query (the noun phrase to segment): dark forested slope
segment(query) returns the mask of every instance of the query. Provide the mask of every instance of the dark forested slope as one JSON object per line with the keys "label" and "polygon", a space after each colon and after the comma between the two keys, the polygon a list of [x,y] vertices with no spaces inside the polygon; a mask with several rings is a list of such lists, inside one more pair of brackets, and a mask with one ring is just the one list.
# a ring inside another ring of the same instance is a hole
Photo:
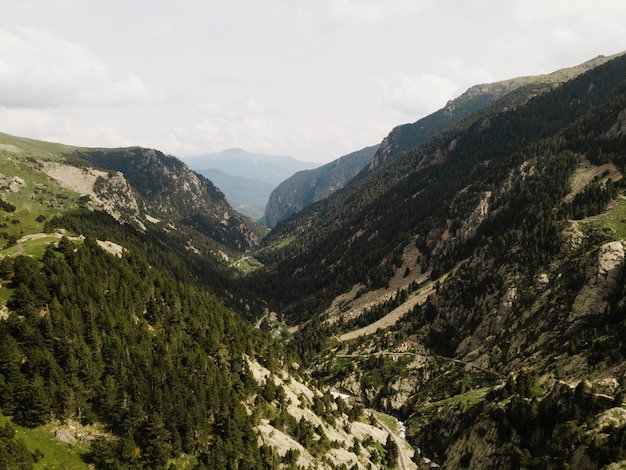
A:
{"label": "dark forested slope", "polygon": [[[400,255],[408,243],[416,243],[421,253],[423,270],[433,269],[442,273],[473,250],[476,237],[453,237],[482,197],[483,193],[508,177],[512,169],[523,163],[529,152],[537,153],[536,146],[551,146],[546,139],[562,139],[562,134],[577,121],[593,110],[601,107],[608,114],[602,117],[608,129],[617,119],[619,108],[617,104],[624,75],[624,60],[622,56],[596,68],[548,92],[528,100],[525,87],[515,89],[513,97],[507,95],[468,119],[423,143],[403,155],[357,179],[338,193],[303,210],[296,216],[277,226],[258,255],[269,265],[252,279],[282,305],[293,304],[300,317],[320,308],[335,296],[359,283],[373,287],[384,285],[400,262]],[[508,102],[529,101],[523,106],[502,105],[502,100]],[[559,198],[546,190],[535,197]],[[444,232],[452,235],[440,240]],[[531,204],[524,209],[535,210]]]}
{"label": "dark forested slope", "polygon": [[[103,422],[122,440],[103,440],[92,445],[90,458],[101,467],[106,462],[118,461],[120,465],[139,464],[152,468],[163,466],[167,459],[183,452],[195,455],[210,468],[225,468],[215,462],[230,462],[235,466],[245,463],[250,468],[263,468],[252,420],[241,403],[257,386],[246,367],[245,357],[255,358],[271,368],[282,361],[280,349],[273,341],[225,308],[218,299],[176,279],[167,272],[150,267],[141,255],[131,252],[118,257],[103,251],[92,237],[82,243],[74,243],[62,238],[57,247],[49,246],[40,262],[27,256],[2,259],[3,282],[9,282],[14,293],[8,304],[10,312],[6,321],[0,321],[0,357],[2,412],[12,417],[17,424],[35,426],[51,419],[74,419],[84,424]],[[219,445],[211,439],[218,435]]]}
{"label": "dark forested slope", "polygon": [[275,284],[265,284],[277,305],[301,324],[292,344],[320,381],[359,396],[366,405],[389,411],[407,421],[409,441],[447,468],[619,468],[626,457],[626,411],[622,403],[626,382],[625,327],[626,205],[623,173],[626,167],[626,57],[620,56],[517,106],[503,106],[498,102],[370,173],[326,201],[314,205],[277,227],[275,235],[283,244],[266,253]]}

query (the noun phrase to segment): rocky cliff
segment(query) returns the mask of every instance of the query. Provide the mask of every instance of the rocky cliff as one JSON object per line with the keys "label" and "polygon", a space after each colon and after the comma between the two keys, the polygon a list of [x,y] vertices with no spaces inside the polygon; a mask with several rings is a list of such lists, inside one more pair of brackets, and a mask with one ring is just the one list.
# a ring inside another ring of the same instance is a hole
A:
{"label": "rocky cliff", "polygon": [[299,171],[276,187],[272,192],[267,203],[262,221],[267,227],[273,228],[279,222],[313,203],[326,198],[342,188],[364,168],[369,164],[373,156],[379,147],[375,145],[344,156],[334,161],[315,169]]}

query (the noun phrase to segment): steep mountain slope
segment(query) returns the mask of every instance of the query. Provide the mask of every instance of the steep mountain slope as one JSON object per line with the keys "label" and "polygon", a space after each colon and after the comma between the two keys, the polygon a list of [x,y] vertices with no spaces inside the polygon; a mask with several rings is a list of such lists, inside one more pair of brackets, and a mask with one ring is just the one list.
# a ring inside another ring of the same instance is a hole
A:
{"label": "steep mountain slope", "polygon": [[313,205],[276,227],[261,255],[273,280],[266,283],[263,270],[253,280],[289,318],[300,322],[292,344],[320,382],[360,396],[367,405],[386,409],[408,420],[410,441],[448,468],[601,468],[626,457],[623,393],[626,382],[624,245],[626,237],[623,173],[626,163],[626,56],[620,56],[539,95],[534,85],[517,89],[460,123],[370,172],[326,200]]}
{"label": "steep mountain slope", "polygon": [[[0,141],[0,222],[4,240],[0,246],[0,467],[5,468],[181,468],[319,468],[393,466],[401,453],[387,431],[361,406],[310,385],[294,358],[271,335],[241,318],[263,314],[263,306],[250,303],[231,283],[233,260],[256,243],[253,225],[230,208],[219,190],[178,160],[151,149],[84,149],[2,135]],[[239,315],[224,304],[236,307]]]}
{"label": "steep mountain slope", "polygon": [[[439,230],[439,219],[447,216],[444,208],[457,193],[470,184],[475,177],[484,173],[491,163],[478,163],[482,161],[494,161],[516,150],[523,143],[527,144],[558,131],[560,127],[572,122],[589,102],[573,103],[565,96],[545,111],[535,83],[516,89],[452,127],[389,162],[355,178],[342,190],[325,199],[302,210],[295,216],[277,225],[264,242],[264,247],[257,255],[268,267],[251,281],[264,283],[262,288],[272,292],[271,285],[279,286],[275,276],[293,277],[294,272],[306,272],[301,285],[294,289],[279,289],[274,298],[281,302],[299,302],[293,309],[301,315],[318,308],[357,283],[369,283],[375,287],[384,283],[406,244],[420,231],[421,240],[430,239],[429,232]],[[515,110],[525,103],[535,104],[516,115]],[[264,273],[273,279],[265,284]],[[601,97],[597,94],[587,98]],[[556,96],[551,94],[550,101]]]}
{"label": "steep mountain slope", "polygon": [[604,63],[615,56],[599,56],[577,66],[562,69],[546,75],[520,77],[493,83],[476,85],[472,87],[459,97],[448,102],[445,107],[426,117],[414,123],[402,125],[394,128],[381,144],[380,148],[372,160],[371,169],[393,159],[416,146],[428,138],[461,121],[472,114],[484,108],[490,104],[520,88],[526,88],[521,95],[513,96],[511,101],[502,101],[500,106],[501,110],[506,106],[518,106],[537,94],[543,93],[552,89],[584,72]]}
{"label": "steep mountain slope", "polygon": [[215,184],[219,189],[223,191],[229,203],[234,209],[252,219],[257,221],[263,218],[265,207],[276,185],[255,179],[247,178],[228,174],[218,169],[209,169],[207,170],[197,170],[199,174],[204,176]]}
{"label": "steep mountain slope", "polygon": [[[79,157],[96,166],[111,171],[119,171],[139,194],[143,198],[145,207],[155,212],[151,216],[162,220],[162,226],[168,224],[174,225],[182,224],[203,233],[220,244],[239,251],[245,251],[256,244],[262,231],[231,208],[226,201],[224,194],[209,181],[192,171],[183,163],[174,157],[168,156],[154,150],[133,148],[120,150],[93,150],[79,155]],[[103,191],[109,195],[112,191],[107,190]]]}
{"label": "steep mountain slope", "polygon": [[[273,192],[266,208],[263,223],[273,229],[276,224],[290,215],[315,202],[325,198],[342,187],[360,171],[359,165],[367,161],[371,170],[392,160],[415,147],[429,138],[461,122],[479,111],[497,102],[488,112],[519,106],[536,95],[546,92],[590,69],[608,61],[613,57],[599,56],[577,66],[559,70],[545,75],[520,77],[503,81],[473,86],[459,97],[448,102],[446,106],[432,114],[413,123],[401,125],[393,129],[380,145],[366,148],[316,169],[299,172],[279,185]],[[350,171],[346,172],[345,168],[348,162]],[[521,93],[512,93],[521,88]],[[356,163],[353,168],[352,161]]]}
{"label": "steep mountain slope", "polygon": [[[28,230],[43,229],[45,215],[50,216],[61,216],[80,209],[105,212],[121,222],[165,240],[181,252],[193,252],[214,269],[227,270],[229,258],[235,258],[257,245],[265,230],[229,207],[223,194],[210,181],[193,172],[183,162],[155,150],[139,148],[115,149],[83,149],[23,139],[2,134],[0,151],[3,157],[0,171],[5,177],[8,186],[2,197],[5,203],[16,207],[17,212],[10,215],[20,219],[20,228],[27,224]],[[14,224],[6,226],[5,237],[23,232]],[[38,214],[44,217],[40,222],[34,221]],[[17,180],[23,180],[24,184],[16,185]]]}
{"label": "steep mountain slope", "polygon": [[[30,428],[46,425],[53,428],[58,439],[74,445],[87,438],[92,442],[83,458],[97,468],[125,467],[146,468],[186,467],[219,469],[240,468],[263,469],[298,463],[310,469],[358,465],[365,467],[381,461],[393,462],[386,447],[388,433],[373,423],[366,422],[362,407],[353,406],[323,391],[307,386],[278,343],[225,307],[216,297],[175,278],[171,273],[150,266],[140,250],[105,251],[94,237],[73,241],[60,236],[56,242],[47,241],[42,258],[2,252],[2,293],[12,293],[0,321],[0,383],[1,411],[15,424]],[[31,468],[33,456],[2,441],[1,459],[8,469],[20,462],[19,468]],[[64,466],[40,450],[32,449],[47,467]],[[13,426],[9,423],[0,439],[14,437]],[[151,243],[147,238],[144,246],[149,251]],[[25,437],[21,445],[33,445]]]}
{"label": "steep mountain slope", "polygon": [[262,222],[269,228],[273,228],[277,223],[305,207],[328,196],[341,188],[358,173],[370,163],[379,146],[375,145],[349,154],[316,169],[299,171],[284,181],[273,190],[266,205]]}

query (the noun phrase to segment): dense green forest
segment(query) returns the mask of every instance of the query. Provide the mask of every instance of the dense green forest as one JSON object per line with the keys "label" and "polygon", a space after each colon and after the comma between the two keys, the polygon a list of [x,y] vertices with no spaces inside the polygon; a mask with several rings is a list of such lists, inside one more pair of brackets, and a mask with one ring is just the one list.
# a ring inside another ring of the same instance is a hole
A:
{"label": "dense green forest", "polygon": [[176,280],[191,283],[218,296],[228,307],[236,311],[243,317],[250,320],[258,317],[262,314],[265,304],[263,300],[255,297],[241,289],[239,283],[235,282],[231,276],[226,276],[223,267],[213,262],[207,262],[207,257],[204,253],[211,253],[215,247],[208,238],[204,246],[200,239],[194,242],[202,249],[201,253],[187,248],[190,234],[182,228],[170,234],[158,231],[140,232],[130,225],[119,224],[109,215],[102,212],[93,212],[81,211],[55,217],[45,223],[44,230],[50,232],[57,230],[66,230],[102,240],[109,240],[122,246],[132,252],[140,253],[147,261],[152,266],[172,274]]}
{"label": "dense green forest", "polygon": [[178,281],[168,272],[151,267],[140,253],[128,252],[119,258],[102,250],[93,238],[87,238],[84,243],[74,243],[65,238],[55,247],[49,246],[41,261],[25,256],[2,259],[2,278],[15,290],[9,305],[10,317],[0,323],[0,393],[3,413],[12,416],[16,424],[35,426],[51,419],[75,419],[82,423],[104,422],[120,437],[119,441],[99,441],[92,445],[91,458],[100,468],[113,468],[113,464],[153,467],[163,466],[168,458],[183,452],[198,456],[198,465],[208,468],[265,468],[253,427],[254,423],[241,403],[258,388],[248,369],[246,358],[258,360],[271,370],[281,366],[284,356],[278,344],[231,312],[215,297],[188,283]]}
{"label": "dense green forest", "polygon": [[[580,158],[614,162],[619,169],[624,167],[620,136],[602,136],[615,122],[624,106],[626,60],[620,57],[590,71],[548,93],[539,94],[522,106],[502,109],[495,104],[482,110],[370,173],[354,180],[345,188],[327,199],[312,205],[277,226],[266,240],[257,256],[268,265],[249,278],[254,290],[264,292],[294,320],[302,320],[323,309],[338,294],[359,283],[377,287],[393,274],[397,256],[410,240],[416,239],[426,265],[443,273],[475,248],[475,240],[454,240],[444,249],[437,248],[433,234],[450,228],[459,227],[465,218],[468,209],[507,178],[511,170],[527,161],[547,165],[544,173],[518,181],[525,197],[551,198],[541,202],[551,210],[567,189],[571,175]],[[519,192],[506,188],[506,194],[492,196],[494,203],[508,210],[497,222],[508,223],[502,217],[512,217],[521,221],[518,210],[539,214],[547,224],[534,219],[525,221],[526,230],[550,230],[551,222],[533,200],[523,199]],[[536,85],[529,85],[513,92],[525,98]],[[549,232],[538,238],[538,246],[549,241]],[[587,205],[579,197],[572,205]],[[562,162],[543,162],[558,157]],[[292,288],[282,289],[287,282]]]}
{"label": "dense green forest", "polygon": [[[281,222],[258,246],[264,230],[231,213],[220,191],[174,158],[146,149],[63,149],[63,154],[5,162],[4,173],[20,168],[33,179],[12,190],[7,178],[0,201],[4,248],[0,263],[0,293],[6,306],[0,313],[0,467],[33,468],[47,453],[30,449],[16,430],[69,421],[102,429],[82,458],[96,468],[296,468],[309,458],[322,468],[395,468],[399,451],[392,439],[364,437],[378,422],[370,408],[388,412],[407,422],[410,443],[451,468],[597,468],[626,458],[623,397],[626,386],[626,278],[623,274],[626,199],[626,58],[620,57],[562,84],[530,82],[502,95],[488,94],[466,102],[458,115],[439,112],[424,123],[396,128],[382,147],[388,152],[339,191]],[[86,195],[56,188],[49,168],[62,162],[94,176],[93,191]],[[62,203],[46,214],[43,194],[54,194]],[[244,260],[265,265],[250,274],[237,268]],[[352,404],[333,398],[330,390],[349,393]],[[350,466],[333,460],[332,453],[350,455]],[[35,249],[23,235],[46,237]],[[103,250],[104,241],[119,245],[120,252]],[[277,451],[276,434],[290,447]]]}

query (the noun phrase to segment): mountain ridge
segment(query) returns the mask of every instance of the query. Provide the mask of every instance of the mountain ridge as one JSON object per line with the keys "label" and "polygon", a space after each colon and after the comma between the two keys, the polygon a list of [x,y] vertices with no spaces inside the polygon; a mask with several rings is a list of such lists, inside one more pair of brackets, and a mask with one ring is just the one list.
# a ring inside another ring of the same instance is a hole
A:
{"label": "mountain ridge", "polygon": [[486,107],[491,103],[522,87],[539,87],[530,92],[525,99],[528,99],[538,93],[542,93],[555,87],[591,69],[623,54],[620,53],[608,56],[601,55],[575,66],[564,68],[550,73],[533,76],[523,76],[491,83],[474,85],[458,97],[448,102],[443,108],[416,122],[395,127],[383,141],[380,149],[372,160],[371,169],[386,161],[394,158],[403,152],[410,149],[432,135],[461,121],[474,112]]}
{"label": "mountain ridge", "polygon": [[406,132],[386,158],[355,176],[345,187],[283,220],[261,241],[263,229],[232,210],[221,190],[177,159],[152,149],[82,149],[0,135],[0,235],[4,241],[0,262],[0,394],[5,427],[0,435],[0,451],[11,449],[8,459],[35,460],[11,428],[13,422],[35,428],[57,417],[90,426],[107,425],[110,436],[100,432],[83,458],[97,467],[286,468],[298,465],[316,468],[393,468],[399,464],[399,443],[370,410],[389,413],[406,423],[406,436],[414,450],[412,468],[429,468],[432,460],[449,468],[614,468],[626,462],[626,319],[626,56],[619,55],[561,83],[526,83],[430,134]]}
{"label": "mountain ridge", "polygon": [[[579,65],[562,69],[548,74],[533,76],[524,76],[491,83],[474,85],[461,95],[450,101],[441,109],[413,123],[397,126],[383,140],[374,153],[370,156],[371,147],[361,150],[368,154],[362,161],[368,161],[370,170],[395,158],[403,152],[409,150],[433,135],[450,127],[502,97],[520,88],[532,86],[537,87],[535,91],[528,94],[527,100],[535,93],[542,93],[570,79],[619,55],[619,54],[607,57],[600,55]],[[314,170],[297,173],[279,185],[270,196],[262,222],[272,229],[277,223],[314,202],[327,197],[357,175],[359,171],[352,171],[346,176],[333,176],[339,181],[328,186],[321,177],[323,173],[330,179],[343,158],[357,159],[357,155],[352,153]]]}
{"label": "mountain ridge", "polygon": [[[275,254],[270,248],[273,243],[278,243],[285,254],[277,253],[278,258],[294,256],[291,250],[298,250],[300,244],[281,245],[280,240],[284,237],[291,240],[290,231],[300,234],[298,226],[307,227],[306,235],[302,234],[302,239],[308,243],[325,243],[323,239],[333,233],[339,233],[352,230],[357,231],[362,230],[362,222],[359,218],[359,212],[365,209],[377,198],[399,199],[397,188],[392,191],[387,189],[395,184],[405,185],[409,194],[403,194],[404,200],[398,201],[395,207],[402,207],[417,190],[410,188],[411,178],[416,178],[417,171],[434,172],[432,178],[438,178],[436,167],[445,160],[447,154],[459,151],[460,142],[454,135],[468,134],[475,131],[482,132],[489,129],[489,124],[494,115],[514,112],[516,102],[527,103],[539,96],[535,87],[530,88],[518,88],[501,98],[495,103],[479,110],[472,117],[461,121],[408,151],[403,153],[401,158],[392,159],[384,165],[378,166],[372,171],[359,174],[340,193],[336,193],[328,199],[307,207],[291,218],[276,226],[264,241],[265,248],[261,253],[262,262],[271,262]],[[323,258],[336,251],[339,258],[346,255],[345,247],[339,250],[334,242],[329,242],[333,247],[319,247],[312,250],[309,256]],[[519,145],[520,139],[514,134],[519,133],[517,129],[510,129],[510,142],[498,142],[503,150]],[[387,226],[392,226],[407,217],[387,221]],[[350,241],[351,250],[357,250],[357,244],[361,239]],[[421,186],[427,191],[434,191],[434,186],[430,188],[425,181]],[[371,256],[382,248],[363,251]],[[327,266],[317,266],[320,273],[328,272]],[[440,187],[442,191],[451,192],[451,188]],[[419,213],[426,217],[424,210],[419,208]],[[432,195],[435,201],[442,196]],[[372,261],[371,265],[376,266],[379,261]],[[431,202],[424,207],[434,207]],[[486,149],[478,149],[483,155]],[[315,284],[310,284],[311,289],[315,289]],[[380,247],[386,247],[387,243],[382,243]],[[519,125],[526,126],[528,122],[524,122]],[[569,117],[574,116],[570,109]]]}
{"label": "mountain ridge", "polygon": [[333,161],[314,169],[299,171],[278,185],[271,193],[265,209],[262,221],[267,227],[272,228],[279,222],[292,214],[313,203],[325,198],[340,189],[370,163],[379,146],[375,145],[345,155]]}
{"label": "mountain ridge", "polygon": [[240,148],[233,148],[216,153],[212,153],[189,157],[185,159],[189,164],[190,168],[199,171],[215,168],[229,174],[258,180],[277,185],[298,171],[318,167],[318,163],[302,161],[290,156],[282,155],[274,155],[259,153],[252,153]]}
{"label": "mountain ridge", "polygon": [[[362,397],[363,402],[407,420],[409,439],[442,465],[454,468],[554,468],[599,468],[624,459],[625,419],[608,428],[606,415],[622,415],[626,364],[621,336],[624,331],[624,177],[623,115],[626,108],[626,57],[619,55],[555,87],[522,86],[411,149],[357,177],[344,190],[310,206],[276,226],[257,255],[267,265],[249,278],[255,289],[261,289],[298,329],[292,344],[319,381]],[[384,330],[360,332],[361,328],[402,309]],[[266,272],[277,291],[262,280]]]}

